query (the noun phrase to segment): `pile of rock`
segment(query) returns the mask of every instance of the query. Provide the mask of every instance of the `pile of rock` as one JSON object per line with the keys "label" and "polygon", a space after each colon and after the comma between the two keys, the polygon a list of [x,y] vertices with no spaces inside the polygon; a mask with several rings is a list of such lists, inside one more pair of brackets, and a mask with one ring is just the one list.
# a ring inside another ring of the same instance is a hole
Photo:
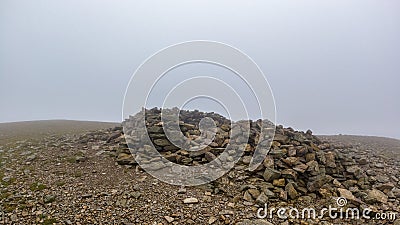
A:
{"label": "pile of rock", "polygon": [[[276,131],[273,141],[267,138],[272,136],[268,133],[260,138],[262,123],[272,125],[267,121],[257,121],[247,121],[250,125],[250,135],[243,155],[233,170],[227,176],[236,182],[244,183],[241,188],[242,193],[240,198],[250,205],[276,201],[294,201],[308,199],[333,199],[337,197],[345,197],[353,206],[374,208],[373,204],[379,204],[387,210],[396,210],[399,205],[400,190],[394,178],[381,179],[375,175],[366,155],[361,157],[351,150],[351,146],[335,145],[321,141],[309,130],[305,132],[296,131],[291,128],[276,127],[266,126],[267,131]],[[216,133],[209,145],[198,151],[190,151],[186,149],[177,147],[166,138],[161,120],[161,110],[156,109],[146,110],[146,125],[151,141],[159,152],[169,161],[184,165],[199,165],[212,161],[225,150],[225,148],[230,142],[232,127],[238,125],[215,113],[205,113],[197,111],[181,111],[179,124],[182,134],[190,140],[187,144],[187,148],[200,147],[196,140],[203,135],[208,138],[208,133],[204,134],[200,131],[199,122],[206,117],[212,118],[217,126]],[[117,163],[121,165],[137,165],[134,156],[124,141],[122,129],[115,129],[113,133],[107,141],[120,145],[115,149]],[[266,146],[271,146],[267,156],[259,167],[251,171],[248,168],[253,156],[257,143],[262,143]],[[129,136],[134,136],[135,128],[139,114],[130,118],[124,122],[125,132],[129,132]],[[137,141],[138,145],[129,147],[140,148],[145,148],[140,141],[142,137],[138,136]],[[149,163],[153,160],[149,158]]]}

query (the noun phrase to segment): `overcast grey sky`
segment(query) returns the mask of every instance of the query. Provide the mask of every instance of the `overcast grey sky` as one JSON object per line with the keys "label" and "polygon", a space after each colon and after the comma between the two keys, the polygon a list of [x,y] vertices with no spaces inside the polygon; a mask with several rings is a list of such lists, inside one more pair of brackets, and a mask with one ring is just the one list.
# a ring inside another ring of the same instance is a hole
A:
{"label": "overcast grey sky", "polygon": [[67,119],[113,121],[121,121],[122,105],[125,89],[133,72],[147,57],[164,47],[183,41],[202,39],[220,41],[237,47],[253,58],[265,74],[273,90],[276,102],[278,123],[298,129],[311,129],[318,134],[362,134],[386,136],[400,138],[399,120],[400,110],[400,42],[400,0],[288,1],[107,1],[93,0],[43,1],[1,0],[0,8],[0,122],[47,119]]}

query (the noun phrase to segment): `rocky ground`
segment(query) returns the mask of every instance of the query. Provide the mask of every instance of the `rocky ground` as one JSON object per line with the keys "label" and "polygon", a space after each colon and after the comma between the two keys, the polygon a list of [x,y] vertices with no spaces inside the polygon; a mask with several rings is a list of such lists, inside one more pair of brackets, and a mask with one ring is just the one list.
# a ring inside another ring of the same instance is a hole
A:
{"label": "rocky ground", "polygon": [[[400,224],[399,220],[372,220],[333,219],[326,217],[311,219],[281,219],[277,217],[262,219],[257,218],[257,210],[268,202],[268,208],[277,207],[296,207],[300,209],[312,206],[318,209],[335,204],[338,197],[346,197],[349,207],[370,208],[375,212],[396,212],[398,218],[400,210],[399,202],[400,192],[399,156],[400,140],[372,137],[342,136],[323,136],[317,147],[307,140],[315,138],[305,133],[286,128],[278,128],[281,135],[273,144],[274,157],[268,159],[259,171],[253,172],[246,170],[244,159],[225,176],[209,184],[193,187],[182,187],[170,185],[159,181],[145,172],[136,164],[122,157],[126,149],[121,127],[117,127],[87,132],[37,136],[33,138],[9,139],[0,143],[1,169],[0,224],[393,224]],[[313,150],[308,150],[307,154],[300,154],[304,146],[314,146]],[[305,140],[296,141],[294,137],[305,137]],[[173,156],[182,160],[181,152]],[[190,163],[204,159],[196,157]]]}
{"label": "rocky ground", "polygon": [[87,121],[61,120],[43,120],[41,121],[32,121],[20,122],[0,123],[0,145],[7,143],[12,142],[28,139],[36,139],[45,137],[51,135],[79,134],[86,131],[96,130],[113,127],[119,125],[116,123],[105,122]]}

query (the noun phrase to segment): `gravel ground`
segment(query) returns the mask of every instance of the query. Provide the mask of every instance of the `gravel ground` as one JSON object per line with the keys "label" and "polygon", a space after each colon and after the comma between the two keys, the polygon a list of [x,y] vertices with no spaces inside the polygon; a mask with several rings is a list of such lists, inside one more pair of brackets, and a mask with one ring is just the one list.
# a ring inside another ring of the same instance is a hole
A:
{"label": "gravel ground", "polygon": [[[119,165],[115,163],[115,157],[110,150],[115,147],[106,143],[107,138],[99,130],[98,135],[94,134],[91,139],[82,139],[80,133],[47,135],[23,140],[10,139],[0,144],[0,173],[1,187],[0,224],[240,224],[294,224],[336,224],[351,223],[344,220],[330,221],[324,219],[320,220],[295,221],[275,220],[266,221],[257,219],[256,214],[258,207],[254,205],[248,205],[236,198],[240,193],[241,181],[233,182],[225,176],[210,184],[196,187],[188,187],[184,188],[163,183],[155,179],[137,167]],[[370,137],[346,136],[325,136],[321,138],[340,144],[354,144],[357,151],[370,153],[380,161],[385,160],[386,169],[398,171],[399,163],[400,141],[393,139]],[[371,222],[360,221],[353,224],[377,224],[377,221]],[[190,203],[184,203],[189,198],[196,202]],[[276,202],[271,205],[278,205],[282,203]],[[304,202],[305,207],[311,203]],[[398,172],[393,175],[398,177]],[[398,220],[394,224],[400,224]],[[241,173],[238,168],[236,172]]]}

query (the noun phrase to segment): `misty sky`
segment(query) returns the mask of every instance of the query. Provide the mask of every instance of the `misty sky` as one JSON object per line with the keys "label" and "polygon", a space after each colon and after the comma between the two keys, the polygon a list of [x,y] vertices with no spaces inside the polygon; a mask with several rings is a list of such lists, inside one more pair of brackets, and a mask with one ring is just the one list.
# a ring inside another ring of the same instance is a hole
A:
{"label": "misty sky", "polygon": [[386,136],[400,138],[399,120],[400,110],[400,1],[395,0],[289,1],[284,0],[270,1],[103,1],[97,0],[41,1],[1,0],[0,8],[0,122],[51,119],[64,119],[114,121],[122,121],[122,104],[125,90],[134,71],[146,58],[161,49],[175,43],[192,40],[215,40],[237,47],[254,59],[266,76],[272,88],[276,102],[278,123],[304,130],[310,129],[319,134],[360,134]]}

